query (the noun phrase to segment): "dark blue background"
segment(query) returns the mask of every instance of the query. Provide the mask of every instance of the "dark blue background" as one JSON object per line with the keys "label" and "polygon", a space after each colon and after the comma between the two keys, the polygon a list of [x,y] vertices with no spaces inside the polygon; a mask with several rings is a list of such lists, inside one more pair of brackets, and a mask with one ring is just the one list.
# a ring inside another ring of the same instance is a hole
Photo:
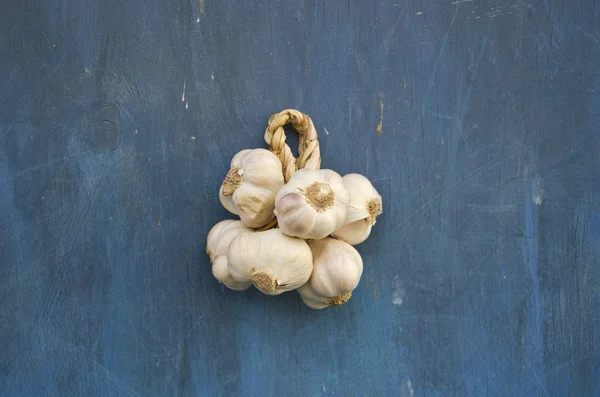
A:
{"label": "dark blue background", "polygon": [[[8,0],[0,6],[0,396],[583,396],[600,395],[600,7],[594,0],[383,0],[379,1],[65,0]],[[311,115],[320,134],[324,168],[367,175],[384,198],[384,210],[369,241],[359,246],[365,265],[363,280],[348,305],[314,312],[303,305],[295,292],[275,297],[226,290],[213,279],[205,249],[205,237],[213,224],[230,216],[220,205],[217,192],[232,156],[241,149],[265,146],[262,135],[270,114],[292,107]]]}

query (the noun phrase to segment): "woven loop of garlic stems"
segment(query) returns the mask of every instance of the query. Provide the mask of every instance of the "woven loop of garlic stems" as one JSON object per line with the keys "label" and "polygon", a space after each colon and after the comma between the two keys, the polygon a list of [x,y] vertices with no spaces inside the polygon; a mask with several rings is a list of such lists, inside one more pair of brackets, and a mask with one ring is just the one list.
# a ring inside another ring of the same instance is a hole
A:
{"label": "woven loop of garlic stems", "polygon": [[[321,162],[320,149],[317,133],[311,118],[307,115],[294,109],[287,109],[274,114],[270,118],[264,136],[265,141],[269,146],[269,150],[276,154],[282,163],[284,180],[288,182],[294,172],[301,168],[320,169]],[[286,139],[284,128],[285,124],[289,124],[300,134],[298,151],[299,155],[298,159],[295,159],[289,146],[285,143]]]}
{"label": "woven loop of garlic stems", "polygon": [[[295,109],[285,109],[278,113],[275,113],[270,116],[264,136],[265,141],[269,146],[269,150],[277,156],[282,164],[284,180],[287,183],[293,174],[299,169],[305,168],[314,169],[320,169],[321,163],[320,147],[317,133],[311,118],[307,115]],[[299,134],[298,160],[293,155],[291,149],[286,143],[286,135],[283,127],[289,123]],[[266,225],[257,229],[259,231],[263,231],[271,229],[277,226],[277,218]]]}

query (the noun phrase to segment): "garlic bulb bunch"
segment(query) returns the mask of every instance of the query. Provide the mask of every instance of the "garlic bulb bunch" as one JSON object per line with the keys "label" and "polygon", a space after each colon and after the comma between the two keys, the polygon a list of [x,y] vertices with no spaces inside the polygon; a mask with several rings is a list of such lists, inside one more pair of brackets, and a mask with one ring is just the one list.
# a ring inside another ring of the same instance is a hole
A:
{"label": "garlic bulb bunch", "polygon": [[229,272],[234,279],[240,283],[251,283],[262,292],[268,295],[277,295],[297,288],[304,284],[310,278],[313,268],[313,259],[311,250],[306,242],[301,239],[288,236],[282,233],[280,229],[271,229],[266,231],[250,233],[242,233],[233,239],[229,247],[227,256]]}
{"label": "garlic bulb bunch", "polygon": [[350,200],[350,196],[340,175],[331,170],[325,169],[319,170],[299,169],[278,192],[275,199],[275,212],[281,231],[287,235],[307,239],[321,239],[336,231],[344,224]]}
{"label": "garlic bulb bunch", "polygon": [[[249,149],[238,152],[231,161],[229,171],[219,189],[219,200],[226,210],[238,216],[240,220],[226,220],[215,224],[207,235],[206,251],[209,255],[214,277],[230,289],[241,291],[253,286],[266,295],[277,295],[296,289],[307,306],[315,310],[345,304],[351,297],[362,277],[363,261],[359,253],[353,246],[364,242],[369,236],[378,215],[382,214],[382,197],[367,178],[356,173],[343,176],[330,169],[321,169],[321,155],[317,133],[311,118],[295,109],[287,109],[270,116],[264,138],[270,149]],[[298,159],[293,156],[291,148],[286,144],[285,125],[291,126],[300,136],[298,143]]]}
{"label": "garlic bulb bunch", "polygon": [[252,284],[249,282],[239,282],[233,278],[229,272],[228,267],[227,252],[230,245],[231,241],[241,233],[248,232],[254,232],[253,229],[248,228],[241,221],[225,220],[218,223],[212,228],[208,234],[207,239],[206,251],[209,256],[212,267],[212,272],[215,278],[229,288],[233,290],[241,291],[247,289]]}
{"label": "garlic bulb bunch", "polygon": [[313,255],[313,271],[309,281],[297,289],[305,304],[313,309],[322,309],[329,306],[337,306],[343,304],[349,300],[354,289],[358,286],[363,270],[363,262],[361,256],[355,248],[342,241],[330,237],[320,240],[312,240],[309,245]]}
{"label": "garlic bulb bunch", "polygon": [[348,174],[342,178],[345,186],[350,194],[350,203],[344,225],[333,233],[334,236],[343,240],[352,245],[356,245],[362,243],[369,237],[373,225],[375,225],[377,216],[382,213],[382,198],[369,180],[365,177],[359,174]]}
{"label": "garlic bulb bunch", "polygon": [[284,184],[281,163],[275,154],[265,149],[247,149],[241,151],[234,156],[231,162],[230,169],[219,191],[219,197],[222,204],[229,212],[240,216],[241,221],[247,226],[253,228],[262,227],[274,219],[274,203],[276,194]]}

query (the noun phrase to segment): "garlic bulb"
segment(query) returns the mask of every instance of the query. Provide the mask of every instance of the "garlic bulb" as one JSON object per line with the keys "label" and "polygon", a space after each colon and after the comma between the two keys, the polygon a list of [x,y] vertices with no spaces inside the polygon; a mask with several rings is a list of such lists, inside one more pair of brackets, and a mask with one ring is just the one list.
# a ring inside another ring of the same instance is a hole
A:
{"label": "garlic bulb", "polygon": [[309,245],[313,255],[313,272],[307,283],[300,287],[298,291],[306,305],[314,309],[322,309],[329,306],[337,306],[343,304],[349,300],[354,289],[358,286],[363,270],[363,262],[361,256],[355,248],[343,241],[330,237],[320,240],[312,240]]}
{"label": "garlic bulb", "polygon": [[349,194],[340,175],[333,171],[325,169],[315,170],[305,168],[297,171],[279,191],[275,199],[275,213],[281,230],[285,234],[306,239],[322,239],[340,228],[345,221],[350,199]]}
{"label": "garlic bulb", "polygon": [[287,236],[282,233],[280,229],[271,229],[263,232],[243,233],[234,238],[230,245],[228,252],[228,268],[232,277],[240,283],[251,283],[262,292],[268,295],[277,295],[297,288],[305,283],[309,278],[313,269],[312,253],[307,243],[301,239]]}
{"label": "garlic bulb", "polygon": [[342,178],[345,186],[348,190],[350,194],[350,203],[344,225],[333,233],[333,235],[353,245],[359,244],[365,241],[370,235],[372,226],[376,223],[376,217],[382,213],[382,198],[367,178],[359,174],[348,174]]}
{"label": "garlic bulb", "polygon": [[228,211],[239,216],[245,225],[252,228],[258,228],[267,224],[275,217],[273,213],[275,196],[284,183],[281,163],[275,154],[265,149],[247,149],[241,151],[234,156],[231,162],[231,167],[219,191],[219,197],[222,204]]}
{"label": "garlic bulb", "polygon": [[241,291],[246,289],[252,284],[249,282],[239,282],[234,279],[229,272],[227,261],[227,251],[232,240],[241,233],[248,232],[254,232],[254,230],[247,227],[240,221],[229,220],[225,220],[215,224],[208,234],[206,250],[212,265],[212,272],[215,278],[229,288],[234,290]]}

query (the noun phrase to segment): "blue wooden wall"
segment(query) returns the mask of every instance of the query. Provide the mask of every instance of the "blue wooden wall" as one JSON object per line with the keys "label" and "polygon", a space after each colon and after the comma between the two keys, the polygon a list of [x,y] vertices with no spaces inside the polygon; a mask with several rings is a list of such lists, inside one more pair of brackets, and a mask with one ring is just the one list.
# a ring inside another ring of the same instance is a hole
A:
{"label": "blue wooden wall", "polygon": [[[0,6],[0,396],[600,396],[600,5],[594,0],[385,0],[374,1],[178,0],[6,0]],[[209,227],[230,215],[219,205],[218,190],[232,156],[243,148],[265,147],[262,135],[270,114],[292,107],[311,115],[320,134],[324,168],[367,175],[384,198],[384,210],[369,241],[359,246],[365,265],[363,280],[348,305],[314,312],[303,305],[295,292],[272,298],[253,290],[242,293],[226,290],[213,279],[204,247]]]}

